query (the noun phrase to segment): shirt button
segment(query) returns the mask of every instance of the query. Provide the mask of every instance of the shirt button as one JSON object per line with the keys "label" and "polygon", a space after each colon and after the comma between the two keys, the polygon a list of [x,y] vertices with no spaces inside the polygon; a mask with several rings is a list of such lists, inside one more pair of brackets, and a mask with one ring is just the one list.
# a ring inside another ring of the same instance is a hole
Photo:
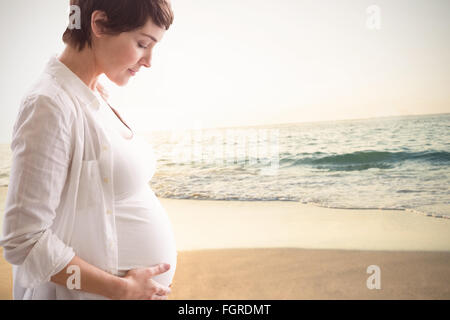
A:
{"label": "shirt button", "polygon": [[108,148],[105,144],[103,147],[103,151],[107,151],[108,149]]}
{"label": "shirt button", "polygon": [[106,212],[107,214],[111,214],[113,212],[111,210],[107,209]]}
{"label": "shirt button", "polygon": [[109,180],[108,178],[104,178],[103,180],[106,184],[107,182],[108,184]]}

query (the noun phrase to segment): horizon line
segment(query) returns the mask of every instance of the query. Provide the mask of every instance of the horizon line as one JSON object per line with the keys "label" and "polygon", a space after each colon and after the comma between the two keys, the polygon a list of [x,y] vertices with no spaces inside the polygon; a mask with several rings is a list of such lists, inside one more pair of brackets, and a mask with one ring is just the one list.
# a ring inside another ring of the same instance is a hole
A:
{"label": "horizon line", "polygon": [[[211,130],[215,129],[220,130],[226,129],[243,128],[253,128],[273,126],[293,125],[300,124],[316,123],[337,122],[364,120],[378,119],[385,118],[408,117],[418,116],[445,115],[450,114],[450,112],[445,112],[443,113],[434,113],[416,114],[400,115],[382,116],[367,118],[353,118],[333,120],[322,120],[304,121],[286,122],[280,123],[260,124],[248,125],[228,126],[206,127],[200,129],[203,130]],[[173,130],[173,128],[167,128],[169,129],[164,129],[145,131],[137,131],[137,133],[145,134],[154,133],[165,132]],[[0,141],[0,145],[10,145],[11,141],[8,142]],[[194,128],[186,128],[182,130],[194,130]]]}

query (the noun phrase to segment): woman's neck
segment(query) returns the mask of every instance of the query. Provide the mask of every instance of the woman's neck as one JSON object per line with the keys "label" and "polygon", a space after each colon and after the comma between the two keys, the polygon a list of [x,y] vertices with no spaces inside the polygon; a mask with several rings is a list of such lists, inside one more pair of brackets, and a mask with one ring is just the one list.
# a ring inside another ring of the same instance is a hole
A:
{"label": "woman's neck", "polygon": [[62,54],[57,58],[65,65],[83,81],[91,90],[95,91],[97,84],[98,78],[101,73],[97,71],[97,66],[95,57],[91,49],[86,46],[82,51],[78,51],[67,45]]}

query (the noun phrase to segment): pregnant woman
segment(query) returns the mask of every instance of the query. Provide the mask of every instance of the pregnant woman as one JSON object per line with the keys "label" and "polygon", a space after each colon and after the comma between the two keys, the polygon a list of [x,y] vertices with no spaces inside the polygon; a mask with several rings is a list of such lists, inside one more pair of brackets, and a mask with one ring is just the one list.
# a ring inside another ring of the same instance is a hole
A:
{"label": "pregnant woman", "polygon": [[[13,157],[4,217],[2,245],[5,259],[13,265],[13,299],[168,299],[176,267],[177,252],[171,225],[166,212],[148,184],[156,170],[156,160],[152,147],[136,134],[109,103],[107,94],[97,79],[103,74],[119,86],[123,86],[144,67],[150,68],[153,49],[173,22],[173,15],[169,1],[163,0],[71,0],[71,20],[80,22],[68,27],[63,36],[66,47],[62,54],[50,59],[43,74],[23,98],[14,128],[11,146]],[[145,98],[152,101],[150,93]]]}

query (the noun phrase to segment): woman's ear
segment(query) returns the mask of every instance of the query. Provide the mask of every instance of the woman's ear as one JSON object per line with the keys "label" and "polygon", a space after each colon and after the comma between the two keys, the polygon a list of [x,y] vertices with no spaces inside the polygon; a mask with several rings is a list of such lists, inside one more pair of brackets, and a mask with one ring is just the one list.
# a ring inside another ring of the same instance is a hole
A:
{"label": "woman's ear", "polygon": [[104,23],[108,21],[106,13],[102,11],[97,10],[92,13],[91,18],[91,27],[93,35],[97,37],[101,37],[105,32],[105,30]]}

